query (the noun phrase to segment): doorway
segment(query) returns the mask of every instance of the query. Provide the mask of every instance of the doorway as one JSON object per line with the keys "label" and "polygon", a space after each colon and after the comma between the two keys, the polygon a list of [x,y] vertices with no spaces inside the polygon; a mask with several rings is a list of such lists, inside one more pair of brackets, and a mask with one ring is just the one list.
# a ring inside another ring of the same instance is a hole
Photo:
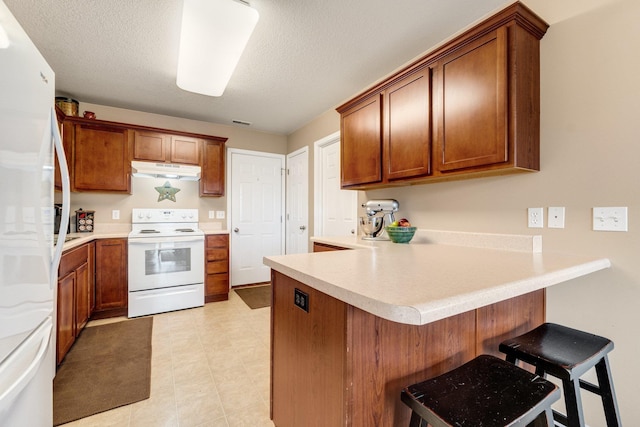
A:
{"label": "doorway", "polygon": [[230,286],[234,286],[266,282],[270,281],[270,269],[263,264],[263,256],[280,255],[284,253],[284,228],[283,223],[284,201],[284,155],[229,148],[227,152],[230,166],[227,177],[231,188],[228,199],[230,242]]}
{"label": "doorway", "polygon": [[336,132],[314,143],[314,236],[345,236],[357,234],[357,190],[341,190],[340,185],[340,133]]}
{"label": "doorway", "polygon": [[307,253],[309,248],[308,211],[309,202],[308,197],[308,147],[304,147],[287,155],[286,198],[286,254]]}

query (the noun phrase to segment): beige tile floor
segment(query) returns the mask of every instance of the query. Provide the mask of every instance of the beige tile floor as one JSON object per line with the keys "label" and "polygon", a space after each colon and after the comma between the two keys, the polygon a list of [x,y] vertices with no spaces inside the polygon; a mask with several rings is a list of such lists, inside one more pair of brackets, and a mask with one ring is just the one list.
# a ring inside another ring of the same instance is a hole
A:
{"label": "beige tile floor", "polygon": [[[207,304],[203,307],[155,315],[153,329],[151,394],[149,399],[69,423],[64,427],[118,427],[122,426],[139,427],[196,427],[274,426],[269,418],[270,308],[251,310],[232,290],[228,301]],[[97,321],[89,323],[88,327],[105,322]]]}

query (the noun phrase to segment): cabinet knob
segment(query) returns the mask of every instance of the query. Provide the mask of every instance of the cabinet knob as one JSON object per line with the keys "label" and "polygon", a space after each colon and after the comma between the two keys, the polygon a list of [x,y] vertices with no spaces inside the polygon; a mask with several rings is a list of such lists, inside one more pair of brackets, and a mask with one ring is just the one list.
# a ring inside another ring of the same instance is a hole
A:
{"label": "cabinet knob", "polygon": [[301,225],[299,228],[299,229],[304,231],[305,229],[306,231],[306,227],[305,225]]}
{"label": "cabinet knob", "polygon": [[235,227],[233,231],[237,233],[239,232],[239,228],[236,227],[236,229]]}
{"label": "cabinet knob", "polygon": [[355,230],[353,229],[351,229],[350,233],[353,234],[355,234]]}

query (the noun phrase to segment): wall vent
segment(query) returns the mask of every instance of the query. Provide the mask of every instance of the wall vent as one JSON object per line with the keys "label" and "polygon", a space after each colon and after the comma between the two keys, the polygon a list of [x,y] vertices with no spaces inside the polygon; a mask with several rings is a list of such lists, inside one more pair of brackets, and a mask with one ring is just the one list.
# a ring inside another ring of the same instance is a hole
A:
{"label": "wall vent", "polygon": [[249,126],[251,125],[251,122],[244,121],[240,120],[232,120],[233,123],[242,125]]}

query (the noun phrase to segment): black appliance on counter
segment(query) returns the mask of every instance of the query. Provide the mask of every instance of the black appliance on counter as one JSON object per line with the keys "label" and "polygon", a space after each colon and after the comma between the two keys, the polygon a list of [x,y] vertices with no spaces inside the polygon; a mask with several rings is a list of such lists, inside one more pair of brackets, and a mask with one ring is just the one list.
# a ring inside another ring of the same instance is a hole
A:
{"label": "black appliance on counter", "polygon": [[[54,204],[55,215],[54,220],[54,234],[59,234],[59,232],[62,216],[62,204]],[[70,220],[67,225],[67,234],[70,233]]]}

